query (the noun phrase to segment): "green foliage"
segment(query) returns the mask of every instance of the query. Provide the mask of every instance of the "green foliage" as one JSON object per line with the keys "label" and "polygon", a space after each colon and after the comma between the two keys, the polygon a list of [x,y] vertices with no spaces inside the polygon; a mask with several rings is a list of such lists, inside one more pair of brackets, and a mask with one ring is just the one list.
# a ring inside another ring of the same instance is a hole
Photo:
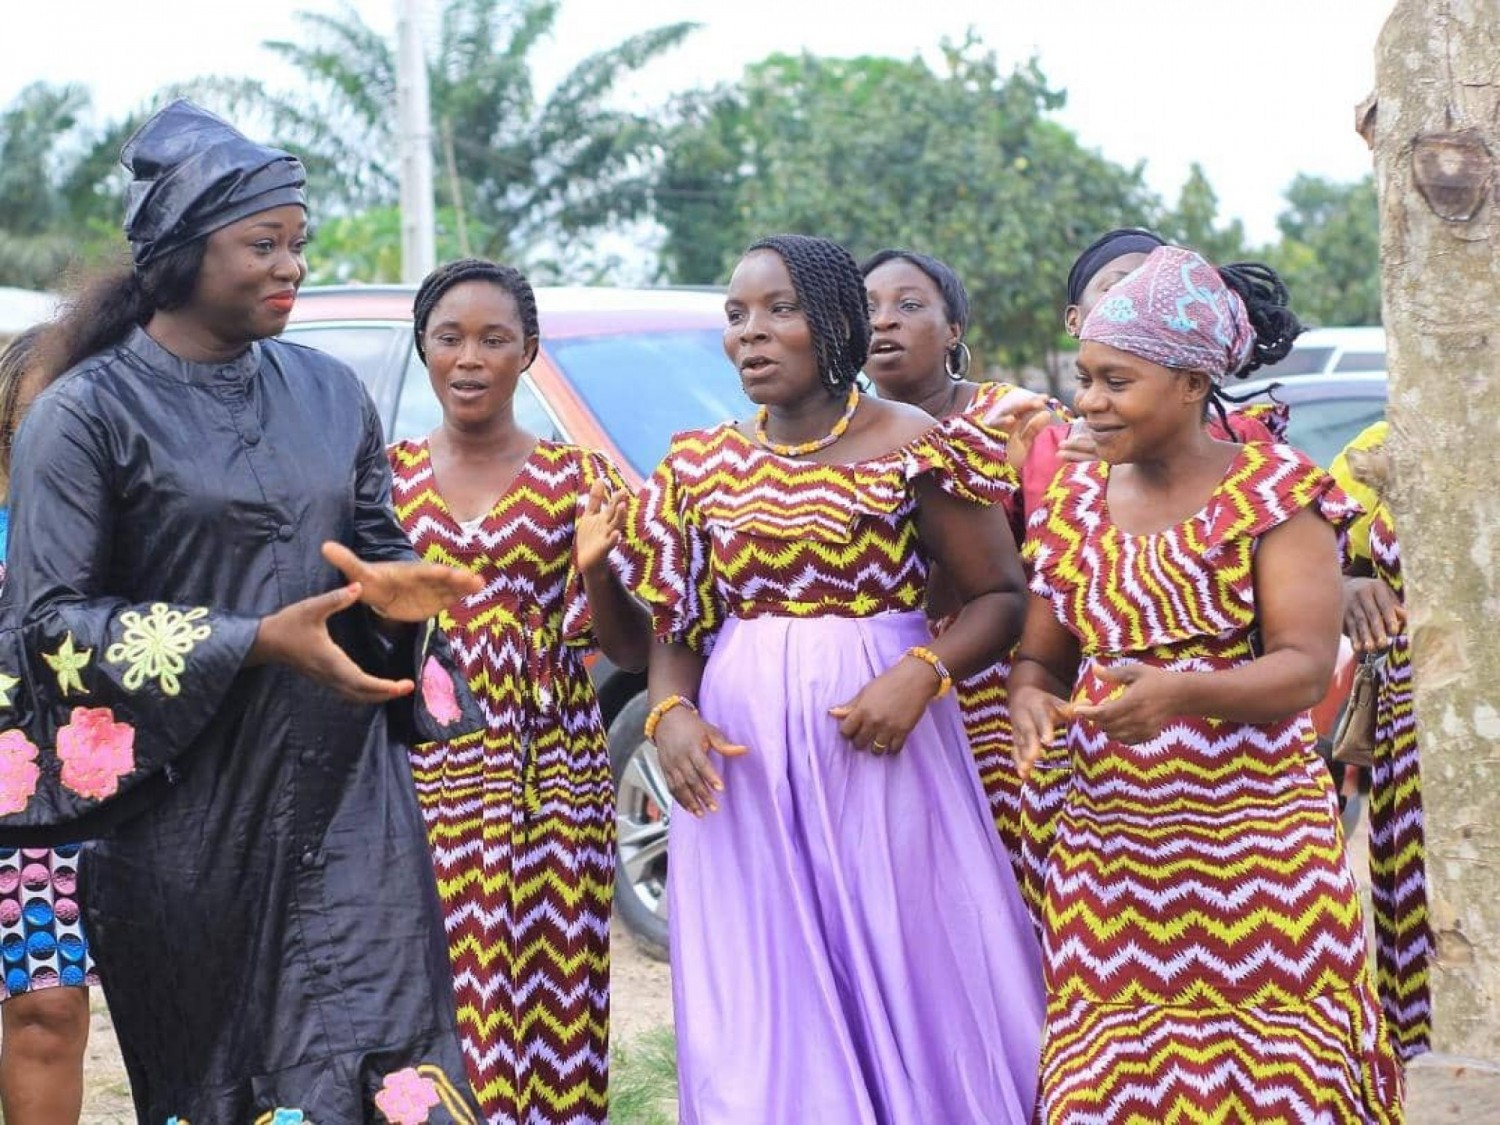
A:
{"label": "green foliage", "polygon": [[612,1050],[610,1077],[610,1119],[617,1125],[675,1125],[678,1088],[675,1038],[671,1027],[656,1029]]}
{"label": "green foliage", "polygon": [[[529,55],[555,25],[559,0],[442,0],[436,38],[429,44],[428,67],[437,200],[448,207],[461,249],[526,264],[543,253],[565,262],[586,254],[591,234],[630,222],[648,207],[660,130],[652,115],[609,107],[618,83],[684,40],[696,25],[681,22],[644,32],[581,61],[540,104],[533,91]],[[190,88],[196,97],[242,121],[248,115],[266,120],[278,142],[304,159],[315,213],[338,219],[397,203],[396,46],[370,29],[352,7],[336,14],[298,13],[304,33],[298,40],[265,44],[305,77],[298,89],[278,92],[250,79],[207,79]],[[333,268],[339,273],[362,277],[353,258]]]}
{"label": "green foliage", "polygon": [[777,55],[749,68],[741,82],[679,101],[677,124],[668,142],[656,196],[656,215],[666,230],[662,262],[666,278],[677,283],[721,283],[748,241],[778,229],[821,234],[842,242],[859,257],[893,244],[933,253],[955,266],[975,297],[970,342],[981,362],[1014,365],[1046,361],[1059,333],[1062,281],[1077,249],[1109,226],[1142,221],[1151,206],[1139,169],[1123,169],[1084,147],[1049,115],[1063,104],[1063,93],[1050,88],[1035,61],[1003,75],[994,56],[972,36],[960,45],[947,44],[940,73],[921,62],[876,58],[833,59]]}
{"label": "green foliage", "polygon": [[1282,241],[1270,252],[1271,262],[1282,274],[1290,290],[1294,307],[1307,324],[1331,326],[1381,324],[1378,203],[1372,176],[1342,185],[1309,175],[1298,175],[1286,192],[1287,207],[1277,219]]}
{"label": "green foliage", "polygon": [[137,122],[133,118],[95,131],[85,125],[92,101],[82,86],[35,83],[24,88],[0,115],[0,285],[49,289],[70,269],[97,261],[119,248],[120,179],[116,172],[118,148]]}
{"label": "green foliage", "polygon": [[1221,264],[1243,260],[1252,255],[1247,251],[1243,224],[1237,219],[1221,227],[1218,222],[1218,199],[1201,165],[1195,162],[1190,167],[1189,175],[1180,192],[1176,206],[1163,214],[1156,228],[1168,241],[1197,250],[1212,263]]}

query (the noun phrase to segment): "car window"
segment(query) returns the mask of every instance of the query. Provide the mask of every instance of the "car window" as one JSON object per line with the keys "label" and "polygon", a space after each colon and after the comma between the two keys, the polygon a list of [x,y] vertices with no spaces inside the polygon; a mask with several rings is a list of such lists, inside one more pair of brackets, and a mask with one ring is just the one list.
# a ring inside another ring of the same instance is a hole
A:
{"label": "car window", "polygon": [[401,327],[380,323],[338,325],[292,324],[282,334],[282,338],[294,343],[318,349],[348,364],[360,377],[383,412],[387,410],[395,388],[388,385],[396,349],[400,347],[402,337],[410,337]]}
{"label": "car window", "polygon": [[1256,377],[1277,377],[1297,375],[1322,373],[1332,357],[1334,349],[1330,347],[1294,346],[1291,352],[1278,363],[1263,368],[1256,372]]}
{"label": "car window", "polygon": [[664,456],[674,432],[711,426],[746,414],[749,403],[742,390],[738,373],[723,353],[721,328],[707,328],[568,338],[550,342],[549,355],[639,475],[648,475]]}
{"label": "car window", "polygon": [[[393,422],[387,441],[412,440],[424,437],[438,427],[442,419],[441,407],[432,389],[426,368],[411,345]],[[523,377],[516,390],[513,404],[516,422],[522,428],[543,439],[558,440],[560,436],[558,430],[527,377]]]}
{"label": "car window", "polygon": [[1382,419],[1385,414],[1385,402],[1378,398],[1341,398],[1297,402],[1291,406],[1288,436],[1289,443],[1304,452],[1319,465],[1327,468],[1350,441],[1371,424]]}
{"label": "car window", "polygon": [[1339,358],[1333,370],[1340,372],[1376,372],[1385,371],[1387,367],[1386,353],[1382,351],[1345,351]]}

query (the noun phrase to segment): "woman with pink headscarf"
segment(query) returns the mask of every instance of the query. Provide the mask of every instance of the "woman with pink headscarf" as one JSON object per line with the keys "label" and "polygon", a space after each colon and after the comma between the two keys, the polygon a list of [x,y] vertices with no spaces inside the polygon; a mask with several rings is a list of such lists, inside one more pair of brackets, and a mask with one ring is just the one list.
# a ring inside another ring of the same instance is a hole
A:
{"label": "woman with pink headscarf", "polygon": [[1065,727],[1072,776],[1049,862],[1043,916],[1048,1001],[1038,1114],[1047,1123],[1269,1120],[1363,1123],[1403,1121],[1401,1079],[1372,990],[1356,888],[1344,858],[1329,776],[1313,752],[1309,713],[1330,679],[1341,625],[1338,530],[1356,510],[1327,474],[1285,445],[1221,442],[1205,426],[1224,380],[1284,355],[1299,328],[1278,278],[1265,268],[1217,270],[1191,250],[1161,246],[1095,306],[1081,326],[1077,407],[1101,458],[1059,472],[1029,521],[1026,549],[1034,593],[1009,686],[1018,765],[1029,770],[1058,727]]}

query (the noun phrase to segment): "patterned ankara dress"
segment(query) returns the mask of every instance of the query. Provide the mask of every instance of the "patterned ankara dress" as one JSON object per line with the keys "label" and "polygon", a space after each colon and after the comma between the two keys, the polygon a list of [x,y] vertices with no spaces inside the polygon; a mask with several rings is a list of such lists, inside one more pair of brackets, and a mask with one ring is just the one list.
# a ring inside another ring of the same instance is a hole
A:
{"label": "patterned ankara dress", "polygon": [[[1369,858],[1376,954],[1376,983],[1393,1044],[1404,1061],[1429,1051],[1432,1018],[1428,963],[1433,951],[1427,895],[1419,750],[1412,692],[1410,634],[1396,635],[1378,667],[1376,737],[1371,773],[1369,836]],[[1365,560],[1373,573],[1401,597],[1404,589],[1399,549],[1388,506],[1376,492],[1355,479],[1346,454],[1341,454],[1330,470],[1336,479],[1367,511],[1350,529],[1350,561]],[[1374,451],[1385,444],[1388,423],[1381,421],[1357,436],[1349,448]]]}
{"label": "patterned ankara dress", "polygon": [[432,847],[448,932],[460,1031],[473,1084],[490,1123],[604,1122],[607,1118],[609,926],[614,873],[614,806],[607,738],[584,658],[593,646],[590,611],[573,557],[575,521],[595,480],[605,479],[612,491],[625,487],[616,469],[602,456],[568,445],[539,441],[502,497],[478,523],[458,525],[437,489],[426,441],[391,446],[396,514],[422,558],[480,573],[486,587],[443,614],[439,621],[486,717],[484,734],[414,748],[412,768]]}
{"label": "patterned ankara dress", "polygon": [[844,466],[809,463],[770,454],[730,425],[678,435],[633,509],[629,548],[636,556],[636,589],[652,608],[656,636],[708,654],[698,701],[703,716],[750,753],[714,762],[724,781],[719,810],[697,819],[680,811],[671,822],[670,927],[682,1125],[877,1125],[1002,1125],[1027,1122],[1033,1106],[1043,999],[1034,933],[983,799],[954,698],[934,700],[898,756],[877,756],[851,747],[829,713],[931,636],[923,610],[929,566],[916,532],[916,484],[921,479],[973,503],[999,500],[993,484],[967,466],[1005,455],[978,427],[959,417],[885,457]]}
{"label": "patterned ankara dress", "polygon": [[[1346,864],[1329,778],[1316,756],[1306,713],[1263,726],[1181,717],[1150,742],[1135,746],[1115,742],[1084,720],[1068,730],[1073,769],[1046,878],[1045,937],[1048,1014],[1043,1049],[1039,1118],[1049,1125],[1158,1125],[1162,1122],[1401,1122],[1401,1077],[1372,991],[1356,886]],[[1057,477],[1032,521],[1026,551],[1033,564],[1033,591],[1049,600],[1059,620],[1078,637],[1083,659],[1073,699],[1098,703],[1109,694],[1091,666],[1129,660],[1169,669],[1214,671],[1252,660],[1256,540],[1307,506],[1340,523],[1354,511],[1327,475],[1287,446],[1247,444],[1200,513],[1161,533],[1128,536],[1111,523],[1106,498],[1109,467],[1101,462],[1072,466]]]}
{"label": "patterned ankara dress", "polygon": [[[1070,777],[1069,751],[1064,739],[1059,739],[1036,763],[1020,792],[1019,845],[1022,867],[1021,886],[1024,897],[1040,922],[1048,859],[1053,844]],[[1244,442],[1282,442],[1290,414],[1282,403],[1256,403],[1243,406],[1229,413],[1229,433],[1211,413],[1206,428],[1217,439]],[[1058,456],[1058,446],[1068,432],[1067,425],[1050,427],[1039,434],[1021,470],[1022,500],[1027,515],[1041,505],[1046,491],[1058,471],[1067,465]]]}

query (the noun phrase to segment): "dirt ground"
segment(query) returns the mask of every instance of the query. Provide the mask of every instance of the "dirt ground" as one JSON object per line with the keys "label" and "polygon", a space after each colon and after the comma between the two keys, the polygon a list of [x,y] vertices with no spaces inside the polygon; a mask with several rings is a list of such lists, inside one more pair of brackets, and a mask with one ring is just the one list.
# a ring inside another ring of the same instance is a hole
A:
{"label": "dirt ground", "polygon": [[[1408,1073],[1407,1122],[1411,1125],[1500,1123],[1500,1067],[1431,1055],[1414,1063]],[[617,1043],[628,1044],[642,1033],[671,1023],[669,968],[644,956],[616,921],[613,951],[613,1032]],[[95,989],[91,1038],[86,1063],[86,1092],[83,1125],[127,1125],[133,1120],[127,1083],[101,993]],[[1363,870],[1363,854],[1356,854],[1356,870]]]}

